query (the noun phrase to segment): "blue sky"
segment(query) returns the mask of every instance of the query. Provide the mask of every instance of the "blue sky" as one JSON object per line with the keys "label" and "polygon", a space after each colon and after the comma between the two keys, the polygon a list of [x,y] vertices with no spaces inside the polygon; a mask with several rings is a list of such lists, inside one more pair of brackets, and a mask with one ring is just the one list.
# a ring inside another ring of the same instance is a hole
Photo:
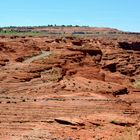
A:
{"label": "blue sky", "polygon": [[77,25],[87,25],[99,27],[111,27],[120,29],[126,31],[135,31],[140,32],[140,0],[1,0],[0,7],[0,26],[23,26],[30,25],[28,26],[41,25],[55,24],[60,25],[70,25],[68,24]]}

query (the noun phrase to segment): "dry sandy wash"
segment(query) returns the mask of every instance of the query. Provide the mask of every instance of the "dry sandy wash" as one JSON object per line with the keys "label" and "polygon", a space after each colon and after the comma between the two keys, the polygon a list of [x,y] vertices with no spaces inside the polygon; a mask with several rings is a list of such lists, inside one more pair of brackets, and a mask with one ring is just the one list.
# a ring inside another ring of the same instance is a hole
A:
{"label": "dry sandy wash", "polygon": [[138,136],[140,131],[140,37],[136,37],[132,35],[128,36],[123,35],[116,37],[80,37],[66,36],[62,37],[52,36],[45,37],[7,36],[1,36],[0,39],[0,140],[139,140]]}

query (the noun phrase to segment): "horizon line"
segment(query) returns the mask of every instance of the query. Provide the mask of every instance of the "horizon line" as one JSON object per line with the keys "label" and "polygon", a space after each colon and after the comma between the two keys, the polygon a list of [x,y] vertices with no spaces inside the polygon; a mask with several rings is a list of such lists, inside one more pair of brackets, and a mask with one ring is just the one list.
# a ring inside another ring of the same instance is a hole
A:
{"label": "horizon line", "polygon": [[125,32],[136,33],[140,33],[140,32],[134,31],[125,31],[125,30],[113,27],[103,26],[99,26],[85,25],[80,25],[76,24],[78,25],[74,24],[76,25],[72,24],[67,24],[69,25],[65,24],[58,25],[56,24],[49,24],[45,25],[12,25],[0,26],[0,28],[17,28],[32,27],[39,27],[37,28],[42,27],[65,27],[63,28],[72,27],[78,27],[76,28],[80,27],[83,28],[81,27],[85,28],[83,27],[88,28],[99,28],[110,29],[117,30],[121,32]]}

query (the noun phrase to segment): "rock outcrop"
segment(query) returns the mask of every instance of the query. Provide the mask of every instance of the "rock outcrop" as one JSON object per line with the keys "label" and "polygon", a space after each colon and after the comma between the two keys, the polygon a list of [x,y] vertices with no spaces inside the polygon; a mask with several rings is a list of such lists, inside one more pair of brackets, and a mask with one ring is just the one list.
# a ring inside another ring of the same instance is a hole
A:
{"label": "rock outcrop", "polygon": [[140,52],[139,48],[140,40],[138,37],[134,38],[123,36],[101,36],[97,37],[91,36],[78,37],[74,36],[65,36],[61,37],[51,35],[53,36],[32,37],[22,36],[0,36],[0,118],[0,139],[6,140],[17,139],[33,139],[37,140],[46,139],[79,139],[83,140],[90,139],[98,139],[107,140],[121,136],[131,131],[136,132],[139,128],[138,123],[139,125],[140,107],[139,101],[140,99],[140,83]]}

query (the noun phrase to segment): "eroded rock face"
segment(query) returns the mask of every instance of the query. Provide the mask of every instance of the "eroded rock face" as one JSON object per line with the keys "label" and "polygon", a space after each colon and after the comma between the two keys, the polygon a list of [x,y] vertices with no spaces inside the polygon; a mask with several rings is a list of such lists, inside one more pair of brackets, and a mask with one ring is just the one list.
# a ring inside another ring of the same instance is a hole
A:
{"label": "eroded rock face", "polygon": [[98,55],[102,55],[102,53],[101,49],[97,47],[91,46],[87,44],[87,47],[86,45],[82,46],[78,47],[80,46],[73,46],[69,48],[69,50],[74,51],[78,51],[82,52],[86,55],[94,56]]}
{"label": "eroded rock face", "polygon": [[140,51],[140,42],[134,42],[130,43],[126,42],[119,42],[119,47],[125,50],[139,51]]}
{"label": "eroded rock face", "polygon": [[106,49],[103,53],[102,59],[101,63],[103,67],[102,68],[111,72],[119,72],[124,75],[130,76],[134,76],[139,74],[140,66],[139,68],[140,63],[139,59],[138,55],[139,57],[139,53],[138,51],[128,50],[130,49],[126,50],[122,50],[116,46],[113,50],[113,48]]}
{"label": "eroded rock face", "polygon": [[[40,73],[57,67],[61,68],[63,72],[63,76],[75,75],[81,75],[81,76],[93,79],[98,79],[104,81],[105,77],[109,77],[101,70],[107,71],[111,73],[119,73],[126,76],[134,76],[140,74],[140,68],[139,51],[138,53],[139,46],[139,42],[130,42],[132,43],[127,42],[111,41],[106,42],[100,39],[78,39],[74,37],[53,38],[31,38],[23,37],[25,38],[15,37],[5,39],[1,38],[0,46],[1,50],[0,52],[1,56],[0,63],[1,67],[7,67],[9,66],[11,62],[16,61],[14,65],[18,62],[18,66],[21,62],[23,64],[25,60],[31,59],[31,58],[39,55],[43,51],[49,51],[53,53],[49,56],[45,57],[35,57],[39,59],[30,62],[26,68],[31,72],[36,73]],[[93,71],[98,67],[99,71]]]}
{"label": "eroded rock face", "polygon": [[[121,75],[128,76],[126,80],[128,83],[129,76],[139,75],[140,71],[139,53],[136,51],[124,51],[121,49],[130,50],[130,48],[138,48],[139,44],[138,42],[134,42],[130,43],[124,42],[121,43],[116,41],[105,42],[104,40],[94,39],[78,39],[74,37],[52,38],[53,37],[47,38],[43,37],[31,38],[25,38],[15,37],[13,38],[6,38],[4,42],[2,37],[0,45],[1,47],[1,57],[0,64],[2,68],[7,74],[7,79],[11,73],[11,72],[15,70],[15,73],[12,73],[14,78],[23,81],[29,81],[37,78],[43,81],[48,79],[48,82],[52,74],[50,71],[54,72],[53,68],[54,69],[61,69],[61,72],[56,71],[56,76],[59,80],[64,78],[68,76],[80,76],[88,79],[105,81],[107,80],[118,83],[117,80],[113,80],[113,75],[115,79],[116,78],[112,73],[120,73],[120,78]],[[42,55],[42,51],[46,52],[46,49],[48,53],[51,52],[50,55],[46,56]],[[23,63],[35,57],[36,57],[36,59],[31,61],[27,64]],[[12,71],[7,70],[11,67]],[[124,80],[121,84],[125,83]],[[19,65],[22,64],[22,67]],[[8,58],[5,56],[9,56]],[[111,77],[110,79],[107,77]]]}
{"label": "eroded rock face", "polygon": [[[116,38],[114,40],[110,38],[99,38],[87,37],[83,38],[70,36],[64,37],[22,37],[14,36],[12,37],[0,37],[0,108],[1,112],[0,119],[0,139],[22,139],[26,138],[33,139],[64,139],[68,138],[81,139],[112,139],[117,135],[121,136],[125,132],[126,128],[133,126],[137,131],[139,118],[139,108],[140,106],[138,101],[140,98],[139,93],[139,89],[134,86],[135,85],[139,86],[140,64],[139,40],[135,41]],[[131,124],[131,120],[136,120]]]}

